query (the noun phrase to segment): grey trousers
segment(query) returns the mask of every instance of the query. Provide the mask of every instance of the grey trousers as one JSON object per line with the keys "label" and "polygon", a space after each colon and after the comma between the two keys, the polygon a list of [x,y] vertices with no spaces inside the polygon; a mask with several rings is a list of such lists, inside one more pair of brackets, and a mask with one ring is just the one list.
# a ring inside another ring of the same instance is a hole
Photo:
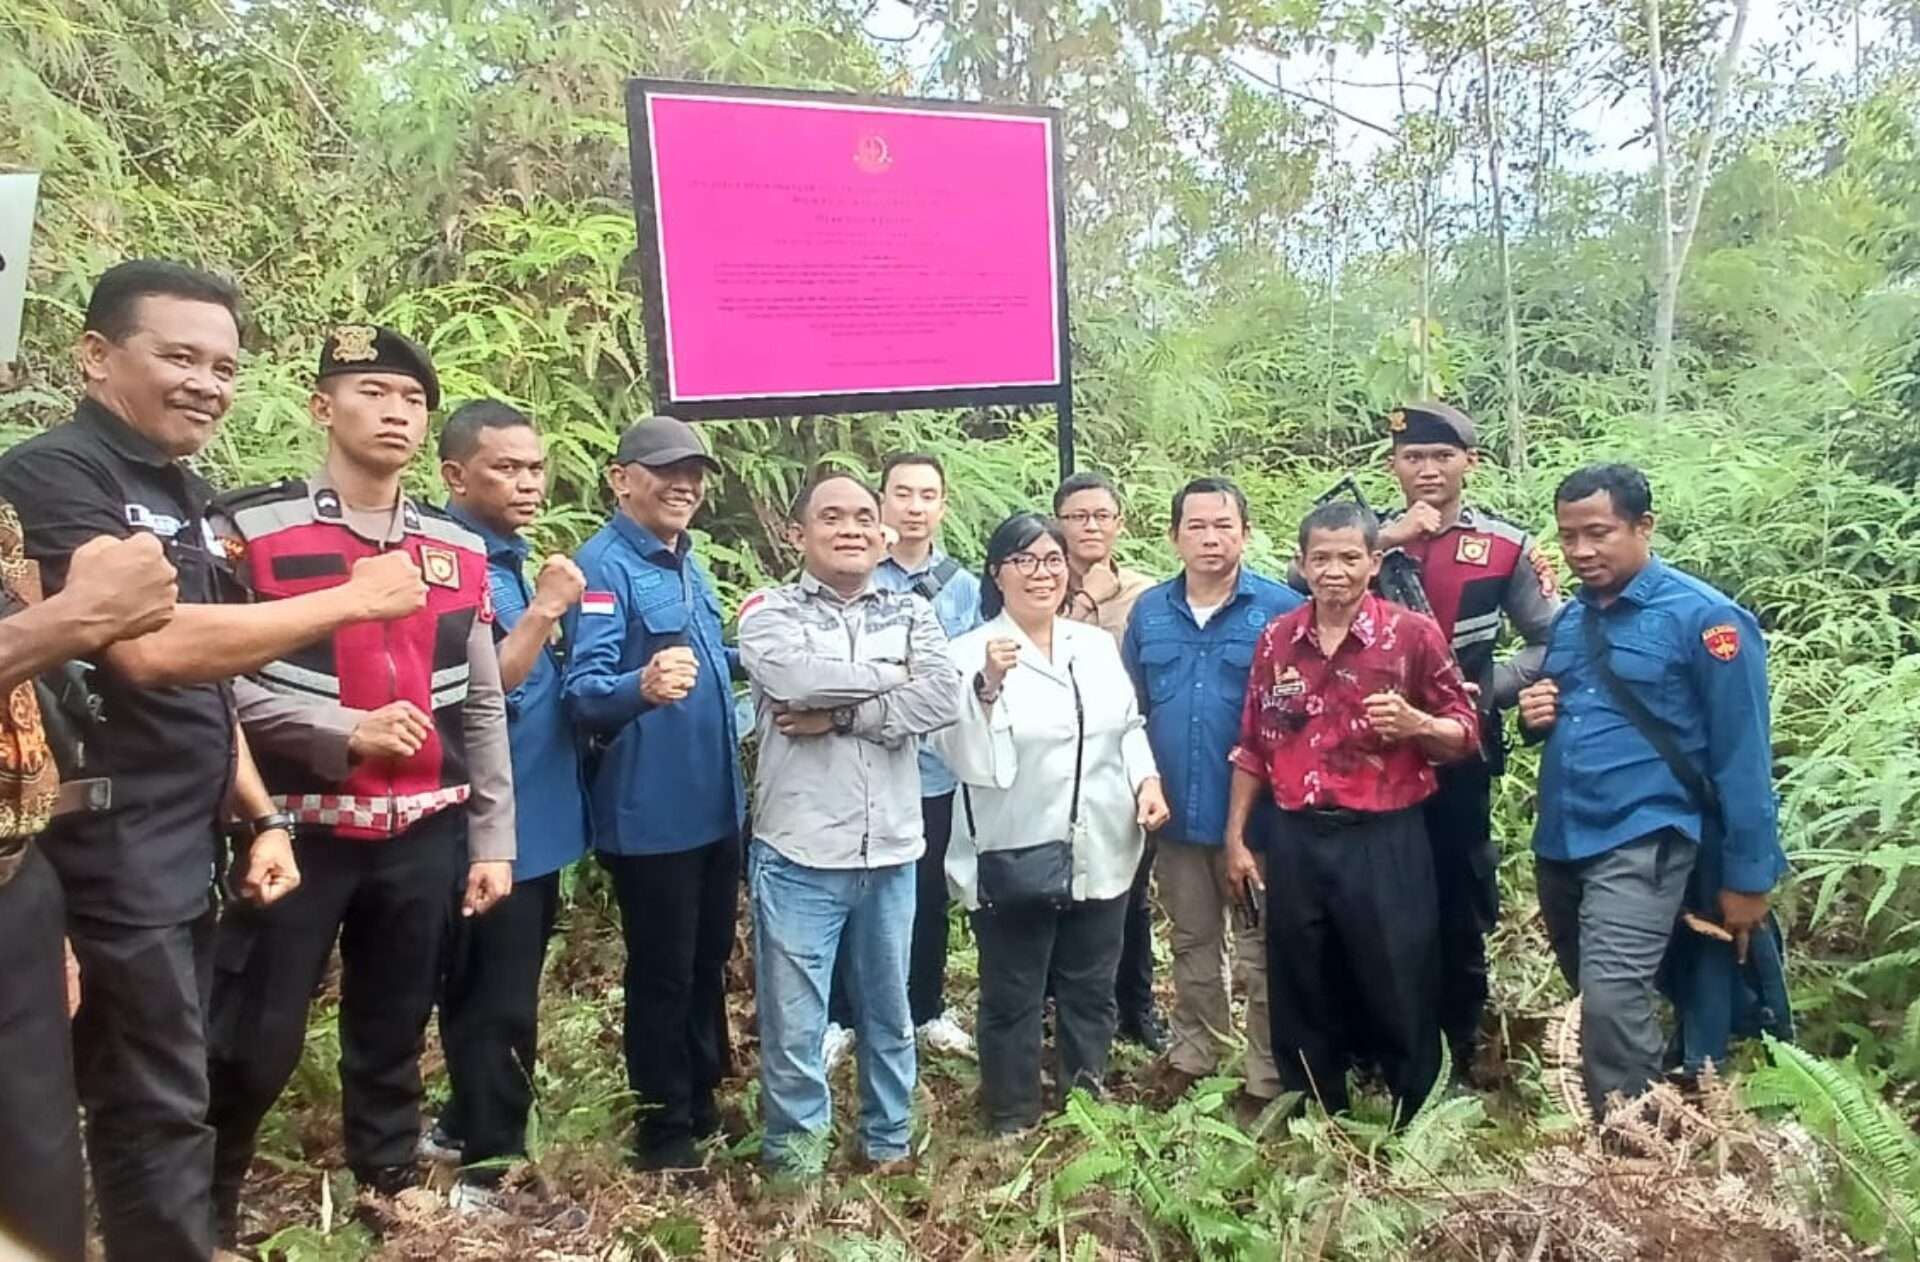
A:
{"label": "grey trousers", "polygon": [[1664,1040],[1655,1001],[1657,975],[1669,943],[1696,856],[1695,844],[1669,828],[1580,861],[1535,860],[1538,897],[1551,943],[1562,972],[1581,996],[1582,1074],[1595,1113],[1604,1115],[1611,1093],[1634,1098],[1659,1077]]}

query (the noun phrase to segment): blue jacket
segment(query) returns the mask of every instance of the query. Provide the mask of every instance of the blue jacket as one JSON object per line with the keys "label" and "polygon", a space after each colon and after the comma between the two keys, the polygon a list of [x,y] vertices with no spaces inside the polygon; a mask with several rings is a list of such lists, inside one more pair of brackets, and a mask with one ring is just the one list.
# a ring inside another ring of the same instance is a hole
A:
{"label": "blue jacket", "polygon": [[[588,849],[588,824],[576,736],[563,702],[561,657],[551,643],[541,650],[524,682],[505,693],[516,810],[517,855],[512,870],[516,882],[547,875],[577,860]],[[502,536],[449,504],[446,514],[482,538],[487,550],[496,646],[505,639],[526,611],[532,594],[524,573],[530,545],[518,536]]]}
{"label": "blue jacket", "polygon": [[1201,627],[1187,601],[1185,572],[1144,592],[1135,606],[1122,642],[1122,658],[1133,680],[1170,809],[1170,818],[1158,835],[1167,839],[1214,846],[1223,844],[1232,774],[1228,756],[1239,736],[1248,676],[1258,639],[1270,620],[1302,605],[1303,598],[1284,584],[1259,576],[1243,565],[1234,595]]}
{"label": "blue jacket", "polygon": [[[961,567],[941,588],[932,601],[937,619],[950,641],[980,625],[980,583],[978,577]],[[911,591],[948,557],[935,548],[923,568],[910,572],[890,555],[882,558],[874,573],[874,585],[882,591]],[[919,757],[922,797],[936,797],[954,793],[958,782],[939,757],[923,743]]]}
{"label": "blue jacket", "polygon": [[1610,645],[1613,671],[1673,733],[1682,753],[1693,759],[1718,793],[1725,826],[1719,857],[1722,887],[1744,892],[1769,891],[1787,868],[1777,833],[1764,642],[1755,618],[1723,593],[1655,558],[1629,583],[1612,606],[1602,609],[1585,590],[1563,606],[1550,631],[1543,673],[1558,685],[1558,712],[1543,753],[1534,848],[1543,858],[1582,860],[1670,826],[1697,843],[1704,836],[1702,813],[1653,747],[1618,707],[1589,661],[1583,620],[1597,617]]}
{"label": "blue jacket", "polygon": [[[686,536],[673,551],[624,514],[618,514],[580,550],[576,559],[587,580],[587,592],[566,625],[571,651],[563,690],[572,718],[604,743],[591,782],[595,849],[613,854],[654,854],[690,850],[738,833],[744,819],[745,799],[731,681],[737,656],[723,644],[720,603]],[[640,693],[640,671],[656,652],[673,644],[691,648],[700,664],[695,687],[684,699],[664,707],[653,707]]]}

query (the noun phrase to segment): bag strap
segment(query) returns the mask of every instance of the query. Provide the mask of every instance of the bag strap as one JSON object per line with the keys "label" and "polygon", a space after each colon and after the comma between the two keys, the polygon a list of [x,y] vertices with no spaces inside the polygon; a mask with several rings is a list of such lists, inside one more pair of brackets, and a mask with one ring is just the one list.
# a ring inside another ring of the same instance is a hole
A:
{"label": "bag strap", "polygon": [[932,570],[915,581],[911,589],[931,603],[952,579],[959,573],[961,566],[957,560],[949,556],[943,558]]}
{"label": "bag strap", "polygon": [[1071,842],[1077,824],[1080,806],[1085,740],[1085,715],[1082,695],[1070,660],[1067,667],[1075,704],[1077,737],[1075,770],[1070,812],[1068,840]]}
{"label": "bag strap", "polygon": [[1717,824],[1721,818],[1721,808],[1717,792],[1698,767],[1679,747],[1670,727],[1658,718],[1612,669],[1610,662],[1611,646],[1601,626],[1597,609],[1591,607],[1582,611],[1583,630],[1589,657],[1603,684],[1633,726],[1652,746],[1706,819]]}

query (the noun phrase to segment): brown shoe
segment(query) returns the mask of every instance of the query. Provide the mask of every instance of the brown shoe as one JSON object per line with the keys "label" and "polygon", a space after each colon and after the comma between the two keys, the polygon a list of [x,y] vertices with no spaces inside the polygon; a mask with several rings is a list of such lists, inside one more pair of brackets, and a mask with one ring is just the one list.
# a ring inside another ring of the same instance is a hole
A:
{"label": "brown shoe", "polygon": [[1242,1131],[1253,1132],[1268,1107],[1274,1103],[1274,1097],[1253,1095],[1243,1088],[1232,1097],[1231,1108],[1234,1122]]}
{"label": "brown shoe", "polygon": [[910,1154],[902,1157],[880,1161],[870,1158],[863,1158],[860,1164],[863,1173],[876,1177],[885,1178],[907,1177],[917,1172],[917,1162]]}
{"label": "brown shoe", "polygon": [[1147,1098],[1163,1107],[1173,1104],[1186,1095],[1187,1091],[1197,1082],[1201,1080],[1202,1075],[1192,1074],[1177,1068],[1169,1060],[1156,1063],[1148,1072],[1144,1093]]}

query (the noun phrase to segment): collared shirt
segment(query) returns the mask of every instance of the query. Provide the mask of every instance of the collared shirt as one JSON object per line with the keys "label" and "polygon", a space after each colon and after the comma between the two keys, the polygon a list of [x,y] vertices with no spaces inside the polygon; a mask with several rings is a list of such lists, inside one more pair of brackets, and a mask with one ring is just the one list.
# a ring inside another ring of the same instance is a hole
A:
{"label": "collared shirt", "polygon": [[1437,785],[1432,763],[1414,740],[1386,741],[1374,731],[1365,716],[1365,697],[1392,691],[1435,718],[1456,720],[1476,732],[1479,715],[1435,621],[1370,593],[1365,596],[1347,634],[1329,658],[1321,648],[1312,600],[1272,622],[1261,636],[1250,673],[1239,742],[1230,755],[1234,766],[1268,784],[1281,810],[1336,809],[1382,813],[1412,807],[1432,795]]}
{"label": "collared shirt", "polygon": [[1142,594],[1155,583],[1151,577],[1120,566],[1110,560],[1093,567],[1073,584],[1067,616],[1081,622],[1097,625],[1110,633],[1117,645],[1123,635],[1135,604]]}
{"label": "collared shirt", "polygon": [[[659,854],[691,850],[738,834],[746,805],[731,684],[734,656],[723,642],[719,600],[685,533],[672,549],[624,513],[618,513],[582,547],[576,558],[588,590],[562,625],[570,650],[562,689],[571,718],[604,742],[589,784],[593,843],[599,851],[616,854]],[[699,664],[693,689],[679,701],[656,707],[641,694],[641,671],[656,653],[672,645],[691,649]]]}
{"label": "collared shirt", "polygon": [[[1561,603],[1552,565],[1524,529],[1485,510],[1462,504],[1457,521],[1433,536],[1412,540],[1399,550],[1418,563],[1422,589],[1467,678],[1480,687],[1483,705],[1505,709],[1514,706],[1519,689],[1539,676],[1549,627]],[[1494,660],[1503,614],[1527,646],[1496,665]],[[1404,508],[1383,518],[1389,522],[1403,514]]]}
{"label": "collared shirt", "polygon": [[1202,626],[1189,601],[1185,572],[1148,590],[1137,602],[1121,646],[1122,657],[1135,688],[1171,811],[1159,837],[1195,844],[1220,845],[1224,838],[1232,768],[1227,758],[1239,736],[1250,667],[1260,635],[1274,618],[1299,607],[1303,599],[1289,587],[1254,573],[1243,564],[1234,590]]}
{"label": "collared shirt", "polygon": [[[936,618],[951,641],[980,624],[980,583],[976,576],[960,567],[937,592],[932,602]],[[891,555],[884,557],[874,572],[873,581],[877,589],[891,591],[913,591],[948,559],[946,553],[934,548],[921,568],[910,570]],[[930,748],[923,744],[919,759],[922,797],[935,797],[954,793],[957,783],[951,772]]]}
{"label": "collared shirt", "polygon": [[[1051,658],[1041,653],[1012,617],[1005,613],[955,642],[953,652],[961,688],[960,721],[934,739],[964,784],[945,865],[949,883],[966,908],[977,909],[978,853],[1071,839],[1073,854],[1072,897],[1077,900],[1105,900],[1125,895],[1135,878],[1144,844],[1135,802],[1140,785],[1159,773],[1127,675],[1111,637],[1102,630],[1059,617],[1053,622]],[[992,707],[983,707],[970,682],[985,664],[987,644],[1002,637],[1020,644],[1020,663],[1009,672]],[[1076,757],[1082,765],[1078,825],[1070,835]],[[1076,690],[1084,717],[1084,749],[1075,702]]]}
{"label": "collared shirt", "polygon": [[[234,716],[230,688],[224,683],[142,689],[101,660],[91,676],[105,719],[89,736],[88,757],[112,783],[112,808],[60,817],[46,830],[42,845],[58,871],[72,914],[132,926],[164,926],[195,920],[207,906],[224,805],[235,767]],[[73,420],[23,442],[0,457],[0,496],[14,505],[25,529],[27,555],[38,563],[49,595],[63,587],[70,553],[95,536],[129,537],[137,530],[157,535],[177,572],[180,603],[217,604],[221,598],[206,516],[212,489],[181,462],[174,461],[105,406],[90,399],[79,404]]]}
{"label": "collared shirt", "polygon": [[1583,589],[1563,608],[1552,629],[1544,671],[1558,687],[1558,709],[1542,758],[1535,851],[1549,859],[1576,860],[1599,854],[1667,827],[1697,841],[1702,835],[1702,814],[1657,752],[1627,718],[1593,668],[1586,646],[1585,620],[1597,617],[1609,646],[1612,670],[1672,733],[1681,751],[1693,760],[1718,793],[1725,830],[1722,887],[1751,893],[1771,889],[1786,867],[1778,839],[1776,797],[1773,789],[1765,644],[1754,616],[1713,587],[1654,558],[1605,609]]}
{"label": "collared shirt", "polygon": [[[959,711],[959,687],[945,634],[927,601],[907,594],[880,590],[873,582],[847,598],[805,572],[798,582],[757,592],[742,603],[738,625],[741,660],[751,681],[759,742],[754,817],[755,836],[796,864],[815,869],[872,869],[914,862],[925,849],[917,754],[920,739],[949,725]],[[777,730],[776,705],[802,711],[848,710],[846,730],[791,737]]]}
{"label": "collared shirt", "polygon": [[[29,678],[16,684],[6,698],[4,711],[0,711],[0,885],[6,885],[25,855],[24,841],[43,831],[49,822],[58,793],[58,774],[45,735],[33,681]],[[37,565],[25,556],[23,534],[17,513],[10,505],[0,500],[0,591],[10,614],[37,603],[41,595]]]}
{"label": "collared shirt", "polygon": [[[580,761],[574,731],[563,704],[562,657],[551,640],[540,648],[525,679],[505,694],[516,808],[517,851],[514,867],[515,881],[528,880],[559,870],[578,859],[588,848],[587,816]],[[525,574],[531,545],[519,535],[503,535],[451,504],[446,513],[481,538],[486,547],[493,608],[495,646],[506,639],[528,609],[533,594]]]}

